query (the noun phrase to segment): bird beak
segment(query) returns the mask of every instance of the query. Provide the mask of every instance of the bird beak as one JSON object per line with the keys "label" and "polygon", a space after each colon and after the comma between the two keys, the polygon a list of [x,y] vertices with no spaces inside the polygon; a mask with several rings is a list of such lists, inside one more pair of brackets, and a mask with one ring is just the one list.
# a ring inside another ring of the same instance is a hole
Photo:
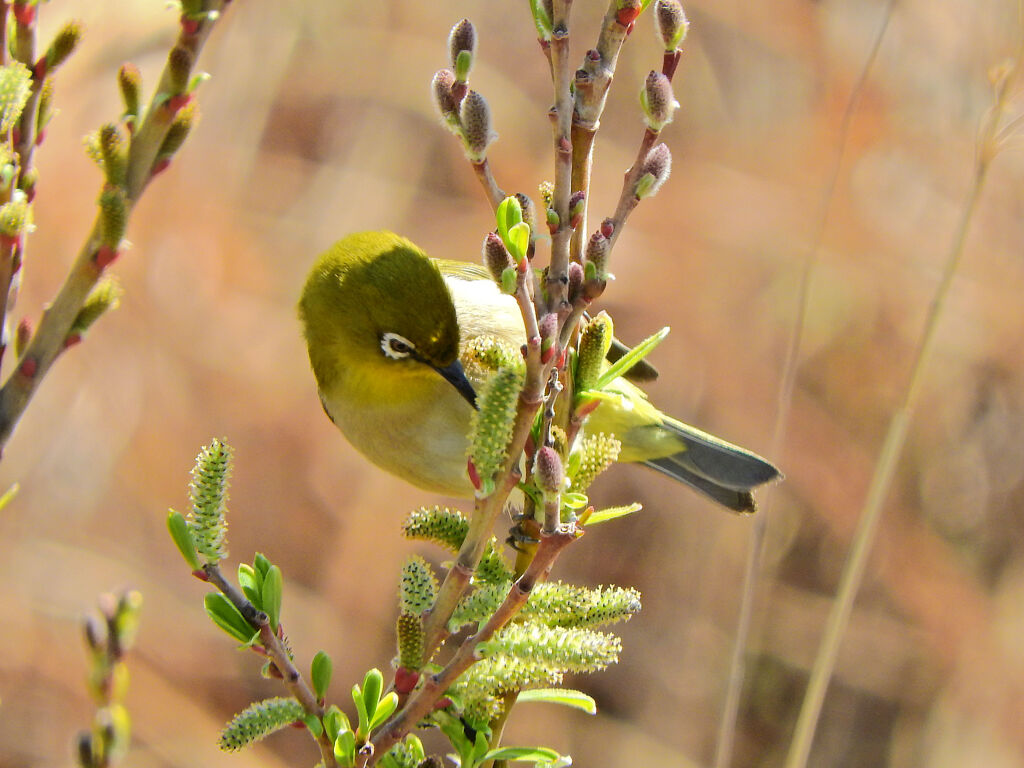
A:
{"label": "bird beak", "polygon": [[460,361],[456,358],[453,363],[445,367],[435,367],[435,369],[445,380],[451,384],[466,401],[476,409],[476,393],[466,376]]}

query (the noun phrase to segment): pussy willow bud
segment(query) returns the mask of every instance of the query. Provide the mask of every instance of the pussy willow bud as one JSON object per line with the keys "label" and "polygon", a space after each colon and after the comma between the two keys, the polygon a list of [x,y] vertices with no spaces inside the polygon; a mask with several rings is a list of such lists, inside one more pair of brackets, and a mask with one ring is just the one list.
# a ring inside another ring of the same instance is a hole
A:
{"label": "pussy willow bud", "polygon": [[662,72],[651,71],[648,76],[643,87],[640,92],[640,99],[646,122],[650,130],[659,131],[671,121],[675,110],[679,105],[674,96],[670,80]]}
{"label": "pussy willow bud", "polygon": [[198,120],[198,108],[195,102],[190,102],[176,112],[171,125],[161,145],[157,155],[157,160],[170,159],[181,146]]}
{"label": "pussy willow bud", "polygon": [[183,45],[177,45],[169,52],[166,70],[169,78],[169,84],[172,96],[184,93],[187,89],[194,58],[191,51]]}
{"label": "pussy willow bud", "polygon": [[477,496],[484,497],[494,492],[494,476],[503,464],[514,424],[518,398],[523,378],[519,371],[511,369],[500,369],[483,388],[478,399],[479,410],[473,412],[471,419],[471,439],[469,449],[469,463],[476,475]]}
{"label": "pussy willow bud", "polygon": [[418,670],[423,666],[424,642],[424,634],[421,617],[409,613],[401,613],[397,619],[396,634],[398,640],[399,660],[400,667],[410,670]]}
{"label": "pussy willow bud", "polygon": [[570,301],[574,301],[578,295],[581,288],[584,275],[583,268],[578,262],[570,262],[568,272],[568,296]]}
{"label": "pussy willow bud", "polygon": [[448,39],[451,67],[454,71],[456,80],[465,83],[472,65],[476,47],[476,33],[473,24],[467,19],[463,19],[452,28]]}
{"label": "pussy willow bud", "polygon": [[45,60],[46,72],[50,72],[61,64],[73,53],[81,38],[82,28],[80,22],[73,20],[68,22],[57,34],[46,51]]}
{"label": "pussy willow bud", "polygon": [[118,85],[125,108],[125,114],[134,117],[139,116],[142,84],[141,73],[136,65],[126,62],[120,68],[118,72]]}
{"label": "pussy willow bud", "polygon": [[585,254],[585,278],[589,280],[606,281],[608,277],[607,270],[608,257],[610,249],[610,243],[600,230],[592,235],[587,244]]}
{"label": "pussy willow bud", "polygon": [[497,135],[491,130],[490,115],[490,110],[484,97],[475,91],[470,91],[462,102],[461,111],[461,120],[463,131],[464,144],[467,157],[471,162],[478,163],[482,162],[486,155],[486,151]]}
{"label": "pussy willow bud", "polygon": [[483,245],[483,260],[495,281],[501,284],[505,270],[509,268],[514,268],[515,265],[511,255],[500,238],[496,233],[490,232],[485,238]]}
{"label": "pussy willow bud", "polygon": [[592,389],[596,384],[602,372],[603,366],[612,342],[614,331],[612,319],[606,312],[601,311],[583,328],[578,348],[578,358],[575,382],[577,390],[583,390]]}
{"label": "pussy willow bud", "polygon": [[676,50],[685,38],[688,32],[689,24],[681,4],[676,0],[656,0],[654,13],[657,32],[663,42],[666,52],[672,52]]}
{"label": "pussy willow bud", "polygon": [[548,494],[559,493],[564,487],[564,471],[561,459],[556,451],[552,447],[544,446],[537,453],[534,467],[535,477],[541,490]]}
{"label": "pussy willow bud", "polygon": [[125,234],[128,218],[127,202],[123,190],[118,187],[106,187],[101,194],[98,203],[100,210],[100,240],[102,244],[116,250],[119,246]]}
{"label": "pussy willow bud", "polygon": [[103,167],[107,182],[111,186],[123,186],[126,178],[128,157],[128,143],[124,134],[118,126],[108,123],[101,127],[99,134],[99,149],[101,154]]}
{"label": "pussy willow bud", "polygon": [[637,199],[642,199],[650,197],[656,194],[671,172],[671,153],[667,146],[663,143],[652,148],[645,158],[641,167],[641,174],[634,189],[634,193]]}

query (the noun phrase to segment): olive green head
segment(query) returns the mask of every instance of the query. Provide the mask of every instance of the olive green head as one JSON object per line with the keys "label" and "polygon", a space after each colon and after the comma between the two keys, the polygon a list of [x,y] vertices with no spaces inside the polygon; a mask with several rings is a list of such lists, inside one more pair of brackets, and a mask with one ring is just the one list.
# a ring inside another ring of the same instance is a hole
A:
{"label": "olive green head", "polygon": [[315,263],[305,285],[299,307],[311,363],[321,390],[333,385],[343,370],[356,368],[369,375],[380,366],[386,366],[388,371],[414,374],[418,370],[445,369],[457,362],[459,331],[452,298],[436,264],[410,241],[389,232],[365,232],[350,235],[333,245]]}

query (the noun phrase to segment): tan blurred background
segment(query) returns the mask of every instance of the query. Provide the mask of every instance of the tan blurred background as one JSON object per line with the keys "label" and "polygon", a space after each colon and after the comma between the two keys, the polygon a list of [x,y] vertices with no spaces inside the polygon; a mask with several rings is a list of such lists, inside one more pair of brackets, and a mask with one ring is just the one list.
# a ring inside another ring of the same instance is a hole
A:
{"label": "tan blurred background", "polygon": [[[17,500],[0,514],[0,766],[69,765],[73,736],[90,718],[78,621],[101,591],[132,585],[146,602],[128,699],[136,730],[129,766],[309,766],[316,752],[302,732],[275,737],[242,757],[217,752],[218,727],[252,699],[282,692],[202,614],[203,586],[190,577],[163,528],[167,506],[182,507],[193,455],[213,435],[236,447],[230,539],[233,561],[262,549],[286,574],[285,621],[303,666],[320,647],[335,657],[335,701],[368,667],[389,665],[398,567],[409,552],[439,553],[401,540],[397,526],[408,509],[440,501],[368,466],[321,415],[293,307],[314,255],[346,232],[385,227],[408,235],[434,255],[474,260],[491,218],[472,174],[428,99],[431,74],[446,63],[446,31],[465,15],[478,25],[481,43],[473,85],[489,98],[500,137],[491,156],[501,186],[530,193],[550,175],[547,76],[524,1],[452,0],[432,3],[236,0],[203,55],[202,121],[170,169],[150,187],[129,228],[133,248],[115,268],[127,291],[122,306],[54,367],[3,456],[0,485],[22,484]],[[670,183],[631,218],[614,258],[615,281],[602,302],[628,342],[668,323],[674,331],[654,356],[664,375],[649,391],[671,413],[764,453],[770,450],[787,337],[796,314],[800,272],[824,222],[793,406],[777,461],[788,480],[763,498],[767,537],[733,766],[780,765],[880,441],[899,397],[972,175],[975,128],[992,99],[986,70],[1012,54],[1021,35],[1011,0],[903,0],[896,8],[848,135],[831,210],[822,207],[839,147],[842,115],[886,8],[881,0],[690,0],[691,33],[675,86],[683,108],[665,134],[676,159]],[[973,222],[964,263],[942,320],[938,347],[827,699],[811,766],[1024,766],[1024,395],[1022,155],[1012,150],[998,158]],[[605,674],[572,682],[598,698],[598,717],[540,707],[516,710],[509,741],[552,745],[589,767],[710,765],[723,700],[752,520],[729,516],[661,477],[628,466],[611,472],[593,490],[600,502],[642,501],[642,514],[595,529],[558,564],[564,579],[638,586],[645,609],[624,627],[622,664]],[[136,61],[153,84],[176,21],[160,1],[55,2],[41,9],[44,29],[76,16],[87,24],[83,48],[58,75],[58,115],[38,156],[42,179],[18,314],[34,318],[57,287],[93,216],[100,176],[81,150],[81,135],[120,113],[113,76],[123,60]],[[609,213],[642,131],[635,100],[643,76],[661,61],[648,18],[642,18],[624,52],[597,147],[592,218]],[[593,43],[603,4],[577,0],[577,57]]]}

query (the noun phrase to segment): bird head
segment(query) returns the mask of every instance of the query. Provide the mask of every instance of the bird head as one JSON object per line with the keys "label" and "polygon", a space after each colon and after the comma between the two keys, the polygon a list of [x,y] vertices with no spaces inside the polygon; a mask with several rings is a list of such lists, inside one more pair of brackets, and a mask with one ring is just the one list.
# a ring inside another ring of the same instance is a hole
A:
{"label": "bird head", "polygon": [[449,381],[469,403],[475,404],[475,395],[458,361],[459,329],[452,297],[436,264],[411,242],[390,232],[366,232],[350,235],[335,244],[317,260],[306,282],[299,306],[312,367],[322,393],[331,387],[343,374],[362,374],[368,381],[439,375]]}

